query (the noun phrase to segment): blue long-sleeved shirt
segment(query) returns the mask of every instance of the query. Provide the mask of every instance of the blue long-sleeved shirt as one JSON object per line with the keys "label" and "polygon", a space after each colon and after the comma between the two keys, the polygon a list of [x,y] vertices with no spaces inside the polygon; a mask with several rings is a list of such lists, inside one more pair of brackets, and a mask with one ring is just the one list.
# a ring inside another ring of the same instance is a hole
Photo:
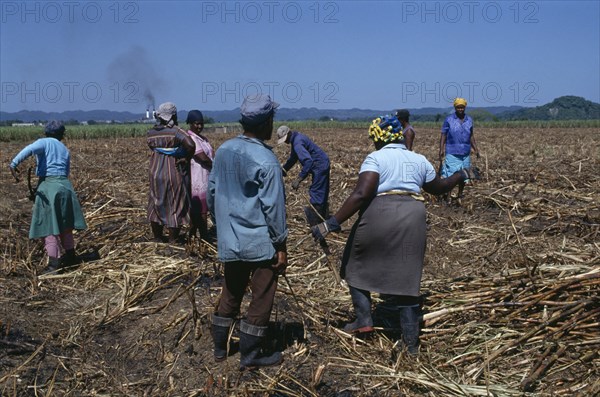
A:
{"label": "blue long-sleeved shirt", "polygon": [[456,112],[446,117],[442,127],[441,133],[446,135],[446,154],[459,155],[466,155],[470,154],[471,148],[471,137],[473,129],[473,119],[466,114],[463,121],[456,116]]}
{"label": "blue long-sleeved shirt", "polygon": [[294,166],[298,160],[301,162],[302,168],[298,177],[301,179],[305,179],[311,171],[318,169],[324,170],[330,167],[330,162],[327,154],[308,137],[296,131],[292,131],[290,140],[291,152],[289,157],[283,167],[286,172]]}
{"label": "blue long-sleeved shirt", "polygon": [[14,168],[30,156],[35,154],[37,163],[36,170],[36,175],[40,177],[51,176],[63,176],[68,177],[70,172],[70,155],[69,151],[63,143],[54,138],[45,137],[37,140],[20,151],[11,162],[10,167]]}
{"label": "blue long-sleeved shirt", "polygon": [[286,240],[288,233],[286,217],[284,183],[279,161],[270,148],[261,140],[240,135],[223,143],[216,152],[209,180],[207,195],[208,208],[216,219],[219,260],[224,262],[237,261],[257,262],[273,258],[277,250]]}

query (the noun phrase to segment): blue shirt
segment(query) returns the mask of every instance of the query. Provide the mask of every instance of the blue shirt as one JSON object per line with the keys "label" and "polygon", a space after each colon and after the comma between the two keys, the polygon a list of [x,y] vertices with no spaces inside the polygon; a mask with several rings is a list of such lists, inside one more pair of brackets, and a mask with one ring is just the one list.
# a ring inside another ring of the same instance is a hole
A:
{"label": "blue shirt", "polygon": [[292,131],[290,140],[291,152],[289,157],[283,167],[286,172],[294,166],[298,160],[301,162],[302,168],[298,177],[302,179],[306,178],[311,171],[318,170],[327,170],[330,166],[330,162],[326,153],[309,138],[307,136],[296,131]]}
{"label": "blue shirt", "polygon": [[420,193],[421,188],[424,184],[432,181],[436,175],[436,171],[429,161],[422,155],[408,150],[404,144],[392,143],[368,155],[362,164],[359,173],[370,171],[375,172],[379,174],[379,182],[377,194],[393,190],[402,190],[416,193]]}
{"label": "blue shirt", "polygon": [[219,260],[226,262],[235,261],[245,261],[254,262],[272,259],[276,252],[276,247],[285,242],[288,232],[286,216],[284,184],[280,163],[270,147],[261,140],[240,135],[223,143],[216,152],[209,180],[207,195],[208,208],[214,215],[216,220]]}
{"label": "blue shirt", "polygon": [[36,175],[40,177],[53,176],[63,176],[68,177],[70,170],[70,155],[69,151],[64,144],[57,139],[46,137],[37,140],[20,151],[10,164],[10,168],[15,168],[31,155],[36,155]]}
{"label": "blue shirt", "polygon": [[463,120],[457,117],[455,113],[454,113],[446,117],[442,127],[441,133],[446,135],[446,154],[461,155],[469,155],[471,150],[471,137],[473,129],[473,120],[470,116],[465,115]]}

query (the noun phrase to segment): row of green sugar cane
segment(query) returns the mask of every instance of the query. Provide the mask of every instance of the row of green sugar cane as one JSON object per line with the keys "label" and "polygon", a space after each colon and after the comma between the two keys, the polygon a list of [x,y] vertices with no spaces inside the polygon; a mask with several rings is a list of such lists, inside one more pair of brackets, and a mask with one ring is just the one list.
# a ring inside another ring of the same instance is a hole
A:
{"label": "row of green sugar cane", "polygon": [[[150,126],[149,124],[134,123],[130,124],[116,124],[88,125],[67,125],[68,139],[90,139],[140,137],[145,135]],[[549,121],[527,120],[499,121],[480,121],[474,120],[478,128],[600,128],[600,120],[555,120]],[[367,129],[371,121],[366,120],[359,120],[342,121],[336,120],[325,121],[310,120],[284,122],[291,128],[304,131],[316,129]],[[43,126],[39,125],[32,126],[0,126],[0,142],[21,141],[31,141],[43,136]],[[232,123],[218,123],[206,125],[205,133],[232,132],[241,132],[240,123],[234,122]],[[439,128],[442,123],[429,121],[425,122],[414,121],[413,126],[417,128]],[[276,120],[275,128],[284,123]]]}

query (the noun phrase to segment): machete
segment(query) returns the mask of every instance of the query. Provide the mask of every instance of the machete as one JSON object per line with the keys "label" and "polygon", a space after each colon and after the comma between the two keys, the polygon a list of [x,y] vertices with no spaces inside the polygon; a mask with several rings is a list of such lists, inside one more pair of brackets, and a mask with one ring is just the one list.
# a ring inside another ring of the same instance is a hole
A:
{"label": "machete", "polygon": [[28,198],[31,201],[35,201],[36,191],[37,193],[37,186],[35,189],[32,185],[32,180],[31,182],[32,176],[32,171],[33,169],[34,168],[30,167],[28,168],[27,179],[29,193]]}

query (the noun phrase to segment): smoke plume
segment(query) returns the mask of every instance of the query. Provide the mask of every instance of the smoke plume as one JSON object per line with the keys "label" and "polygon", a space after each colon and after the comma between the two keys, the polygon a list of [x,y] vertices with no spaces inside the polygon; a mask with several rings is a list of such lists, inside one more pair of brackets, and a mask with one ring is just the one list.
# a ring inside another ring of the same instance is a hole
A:
{"label": "smoke plume", "polygon": [[[155,95],[165,95],[166,83],[155,70],[151,59],[148,55],[146,50],[140,46],[134,46],[116,57],[108,66],[108,76],[111,81],[118,82],[121,90],[127,94],[133,94],[132,83],[135,88],[135,99],[144,101],[147,109],[156,108]],[[133,99],[133,95],[130,95],[129,100]]]}

